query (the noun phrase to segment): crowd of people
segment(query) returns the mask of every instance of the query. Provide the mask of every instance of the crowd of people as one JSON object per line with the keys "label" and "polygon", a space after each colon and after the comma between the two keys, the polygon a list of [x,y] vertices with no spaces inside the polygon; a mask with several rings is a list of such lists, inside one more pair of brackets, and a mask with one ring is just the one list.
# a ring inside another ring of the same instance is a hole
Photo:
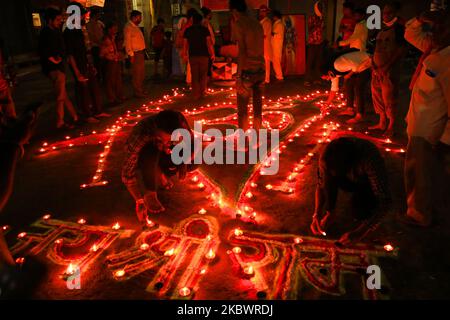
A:
{"label": "crowd of people", "polygon": [[[373,108],[380,120],[369,130],[378,130],[392,138],[396,122],[403,121],[398,114],[399,78],[408,43],[423,52],[410,86],[412,91],[407,121],[408,144],[404,172],[408,211],[400,218],[405,223],[426,227],[432,224],[433,214],[438,205],[434,188],[439,178],[448,177],[450,165],[450,30],[448,8],[434,4],[431,9],[406,22],[398,16],[399,5],[391,1],[383,7],[382,28],[372,36],[367,27],[365,11],[346,1],[339,30],[341,36],[330,45],[326,43],[324,10],[320,1],[315,4],[314,13],[308,20],[306,87],[324,80],[332,82],[328,103],[332,104],[342,82],[347,108],[340,114],[352,116],[347,123],[358,123],[364,120],[367,99],[366,90],[370,86]],[[145,74],[146,42],[141,28],[142,13],[133,10],[120,38],[118,23],[104,24],[96,12],[88,22],[89,11],[74,1],[82,13],[82,29],[62,29],[63,16],[61,11],[49,7],[46,13],[46,25],[40,33],[39,50],[43,72],[53,84],[56,95],[57,128],[70,128],[80,120],[79,111],[86,121],[94,123],[110,115],[104,111],[101,90],[103,84],[110,104],[121,103],[125,98],[122,80],[123,61],[129,59],[134,95],[140,99],[149,96],[144,87]],[[323,234],[335,209],[338,188],[354,192],[357,202],[364,208],[358,228],[343,235],[339,243],[343,245],[360,240],[379,225],[390,201],[386,170],[379,150],[368,141],[348,137],[335,140],[328,145],[320,158],[316,202],[311,229],[314,234]],[[257,19],[249,14],[245,0],[230,0],[231,39],[237,46],[237,73],[236,82],[238,126],[245,131],[251,127],[248,104],[253,99],[252,127],[262,129],[262,87],[271,81],[270,72],[274,70],[276,81],[283,81],[282,58],[284,27],[281,13],[262,5]],[[127,142],[125,163],[122,169],[122,180],[135,201],[138,219],[145,226],[148,215],[165,210],[157,195],[158,188],[171,188],[170,176],[177,175],[182,179],[193,167],[173,164],[170,159],[171,133],[178,128],[190,129],[181,112],[164,111],[139,122],[133,130]],[[191,8],[179,23],[179,29],[173,41],[171,32],[166,32],[163,18],[159,19],[150,34],[153,49],[156,75],[159,61],[163,59],[165,74],[170,76],[175,49],[186,69],[186,81],[191,84],[193,99],[200,99],[205,96],[212,65],[215,59],[215,33],[211,23],[211,10],[202,7],[201,13]],[[2,126],[0,131],[2,175],[1,209],[9,196],[16,162],[29,138],[36,115],[32,110],[25,119],[8,126]],[[2,120],[17,118],[8,85],[2,76],[0,83]],[[76,109],[66,91],[66,62],[75,78]],[[14,264],[4,241],[0,238],[0,263],[8,265]],[[144,179],[143,188],[138,182],[139,174]],[[70,114],[71,122],[66,121],[65,110]]]}

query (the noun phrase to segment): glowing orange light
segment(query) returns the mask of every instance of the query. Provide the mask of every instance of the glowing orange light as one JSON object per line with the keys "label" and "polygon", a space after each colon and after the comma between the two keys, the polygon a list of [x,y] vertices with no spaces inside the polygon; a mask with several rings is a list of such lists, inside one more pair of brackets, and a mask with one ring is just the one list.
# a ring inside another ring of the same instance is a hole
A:
{"label": "glowing orange light", "polygon": [[125,270],[121,269],[121,270],[116,271],[114,275],[115,275],[115,277],[119,278],[124,276],[125,274]]}
{"label": "glowing orange light", "polygon": [[244,273],[248,275],[253,275],[254,273],[254,268],[251,266],[244,268]]}
{"label": "glowing orange light", "polygon": [[384,247],[384,249],[388,252],[390,252],[394,250],[394,247],[390,244],[386,244]]}
{"label": "glowing orange light", "polygon": [[21,265],[25,262],[25,258],[24,257],[20,257],[15,260],[16,264]]}
{"label": "glowing orange light", "polygon": [[201,182],[197,185],[199,189],[201,189],[205,188],[205,185]]}
{"label": "glowing orange light", "polygon": [[70,275],[74,274],[75,271],[77,267],[71,263],[70,263],[65,272],[65,274]]}
{"label": "glowing orange light", "polygon": [[251,197],[252,199],[253,195],[251,192],[247,192],[246,195],[246,197],[250,199]]}
{"label": "glowing orange light", "polygon": [[86,224],[86,220],[82,218],[78,220],[78,224],[82,224],[82,225]]}
{"label": "glowing orange light", "polygon": [[9,227],[10,226],[6,225],[2,227],[2,230],[5,231],[9,229]]}
{"label": "glowing orange light", "polygon": [[274,187],[270,184],[267,184],[266,187],[267,190],[272,190],[273,188]]}
{"label": "glowing orange light", "polygon": [[202,208],[197,212],[202,215],[205,214],[206,214],[207,211],[203,208]]}
{"label": "glowing orange light", "polygon": [[189,288],[185,287],[184,287],[180,289],[179,292],[180,296],[185,297],[190,295],[191,294],[191,290]]}
{"label": "glowing orange light", "polygon": [[206,255],[206,258],[211,260],[215,258],[216,255],[215,254],[213,250],[211,248]]}
{"label": "glowing orange light", "polygon": [[205,274],[207,270],[206,269],[202,269],[200,272],[201,275],[204,275]]}
{"label": "glowing orange light", "polygon": [[243,231],[239,228],[236,228],[234,231],[235,236],[239,236],[243,235]]}
{"label": "glowing orange light", "polygon": [[17,237],[20,239],[26,237],[27,233],[25,232],[21,232],[23,233],[19,233]]}
{"label": "glowing orange light", "polygon": [[142,243],[144,244],[141,244],[140,248],[142,251],[146,251],[148,250],[150,246],[146,243]]}
{"label": "glowing orange light", "polygon": [[90,250],[93,252],[97,252],[99,248],[98,248],[97,244],[94,244],[91,248]]}
{"label": "glowing orange light", "polygon": [[231,250],[236,254],[237,254],[241,253],[242,249],[239,247],[235,247]]}
{"label": "glowing orange light", "polygon": [[170,256],[174,255],[175,251],[175,249],[173,248],[169,250],[168,250],[163,254],[166,256]]}
{"label": "glowing orange light", "polygon": [[51,217],[51,215],[49,214],[47,214],[43,216],[43,220],[49,220]]}
{"label": "glowing orange light", "polygon": [[294,242],[297,244],[299,244],[303,242],[303,239],[302,239],[298,237],[294,239]]}
{"label": "glowing orange light", "polygon": [[148,227],[152,227],[155,226],[155,223],[152,221],[147,217],[146,220],[146,224]]}
{"label": "glowing orange light", "polygon": [[121,227],[119,223],[117,221],[112,227],[112,229],[117,230],[119,230]]}

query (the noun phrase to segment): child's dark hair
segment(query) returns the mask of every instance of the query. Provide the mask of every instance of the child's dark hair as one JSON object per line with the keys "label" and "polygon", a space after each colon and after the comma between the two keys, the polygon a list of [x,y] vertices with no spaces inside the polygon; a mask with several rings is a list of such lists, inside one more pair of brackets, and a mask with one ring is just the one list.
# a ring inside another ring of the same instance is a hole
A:
{"label": "child's dark hair", "polygon": [[45,10],[44,15],[45,21],[48,23],[56,19],[57,17],[62,15],[62,14],[61,10],[51,7],[50,7]]}
{"label": "child's dark hair", "polygon": [[186,119],[181,112],[173,110],[166,110],[159,112],[156,116],[156,123],[158,128],[163,131],[167,133],[172,134],[175,130],[180,128],[189,129],[189,126]]}

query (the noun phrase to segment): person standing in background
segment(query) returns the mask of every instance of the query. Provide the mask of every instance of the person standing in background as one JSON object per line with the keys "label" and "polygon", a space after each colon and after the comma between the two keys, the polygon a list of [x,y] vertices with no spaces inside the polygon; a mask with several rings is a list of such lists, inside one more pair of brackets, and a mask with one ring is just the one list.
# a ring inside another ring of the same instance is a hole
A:
{"label": "person standing in background", "polygon": [[400,70],[401,66],[400,62],[405,53],[406,45],[404,37],[404,27],[398,23],[397,15],[399,8],[398,2],[392,2],[385,5],[383,9],[383,27],[376,37],[376,43],[372,66],[372,81],[371,85],[373,105],[376,112],[379,116],[379,124],[369,127],[369,130],[382,130],[387,137],[391,137],[394,133],[394,126],[396,118],[399,81]]}
{"label": "person standing in background", "polygon": [[185,43],[184,44],[184,56],[186,60],[188,60],[191,67],[192,79],[192,90],[193,98],[196,99],[204,98],[206,96],[207,82],[207,77],[209,61],[215,59],[214,49],[212,43],[210,33],[208,29],[202,25],[202,16],[197,12],[193,17],[193,25],[184,32]]}
{"label": "person standing in background", "polygon": [[339,46],[344,47],[348,46],[352,49],[356,49],[364,52],[366,51],[366,47],[368,36],[368,31],[366,19],[366,14],[364,9],[360,8],[354,10],[354,20],[357,22],[355,26],[354,31],[348,39],[339,41]]}
{"label": "person standing in background", "polygon": [[[212,13],[210,9],[202,6],[201,11],[203,15],[202,25],[207,28],[210,34],[210,37],[212,45],[214,50],[215,42],[216,42],[214,29],[211,22],[212,18]],[[207,75],[209,80],[212,76],[212,67],[213,61],[210,59],[208,67],[208,73]]]}
{"label": "person standing in background", "polygon": [[1,119],[5,120],[12,119],[16,119],[17,117],[15,109],[15,105],[11,93],[10,86],[7,80],[6,73],[5,68],[6,70],[6,57],[4,51],[4,44],[3,39],[0,39],[0,115]]}
{"label": "person standing in background", "polygon": [[39,52],[41,63],[43,73],[52,81],[56,96],[56,110],[57,118],[56,125],[57,129],[74,127],[70,124],[65,123],[64,118],[64,107],[65,105],[75,124],[79,119],[77,113],[71,101],[68,96],[66,89],[66,57],[64,39],[61,29],[63,24],[63,16],[60,10],[52,8],[48,8],[45,13],[46,26],[42,30],[39,36]]}
{"label": "person standing in background", "polygon": [[[448,185],[450,174],[450,35],[450,25],[449,12],[447,8],[432,7],[433,11],[425,12],[418,17],[406,22],[405,40],[423,52],[410,86],[412,90],[410,105],[407,117],[407,124],[408,144],[404,167],[405,186],[407,198],[407,210],[406,215],[400,217],[402,222],[417,226],[427,227],[432,225],[434,213],[441,212],[448,215],[448,208],[449,190]],[[431,33],[423,31],[426,24]]]}
{"label": "person standing in background", "polygon": [[82,14],[81,21],[82,29],[73,29],[65,28],[64,35],[65,45],[67,52],[68,61],[73,73],[76,83],[75,90],[79,106],[83,111],[87,121],[91,123],[97,123],[99,117],[110,117],[110,114],[103,112],[102,98],[97,77],[97,71],[93,64],[93,57],[92,57],[89,37],[86,28],[86,19],[88,13],[84,7],[77,2],[72,2],[71,5],[78,6]]}
{"label": "person standing in background", "polygon": [[238,127],[244,131],[249,130],[249,124],[248,105],[250,97],[253,93],[253,127],[256,131],[262,128],[262,87],[265,76],[264,51],[264,32],[260,23],[246,14],[247,6],[244,0],[230,0],[229,3],[233,21],[232,30],[232,39],[237,42],[239,51],[238,56],[238,73],[236,83],[238,114]]}
{"label": "person standing in background", "polygon": [[105,27],[104,23],[100,20],[102,13],[101,8],[97,7],[93,7],[91,11],[89,22],[85,25],[88,33],[91,44],[91,50],[93,58],[94,65],[98,72],[97,76],[99,80],[102,80],[103,74],[103,68],[101,63],[100,54],[100,46],[103,40],[104,35]]}
{"label": "person standing in background", "polygon": [[151,38],[151,43],[154,53],[154,77],[158,77],[158,65],[161,58],[161,54],[164,46],[164,41],[165,23],[164,19],[160,18],[157,21],[157,25],[152,28],[150,36]]}
{"label": "person standing in background", "polygon": [[343,17],[341,20],[339,28],[339,32],[340,36],[338,40],[339,41],[346,40],[351,37],[354,31],[354,29],[356,25],[356,21],[354,18],[354,12],[355,6],[352,2],[348,1],[346,1],[343,5]]}
{"label": "person standing in background", "polygon": [[323,35],[324,29],[324,23],[322,11],[322,5],[320,1],[317,1],[314,6],[314,10],[315,14],[310,16],[308,19],[308,41],[307,54],[306,77],[305,85],[310,86],[312,81],[319,81],[320,69],[322,65],[323,55],[323,49],[324,39]]}
{"label": "person standing in background", "polygon": [[172,74],[172,54],[173,48],[172,33],[168,31],[165,34],[164,45],[163,49],[162,54],[164,69],[164,75],[168,80]]}
{"label": "person standing in background", "polygon": [[270,83],[271,64],[272,58],[272,47],[271,43],[272,31],[272,22],[268,15],[270,10],[266,5],[262,5],[259,9],[259,19],[264,31],[264,49],[265,71],[265,83],[268,84]]}
{"label": "person standing in background", "polygon": [[126,25],[124,29],[124,36],[126,52],[131,62],[132,80],[133,87],[135,96],[138,98],[143,98],[147,97],[147,94],[143,87],[143,83],[145,79],[145,52],[146,46],[144,36],[139,26],[142,20],[142,13],[134,9],[130,14],[130,21]]}
{"label": "person standing in background", "polygon": [[280,81],[284,80],[283,75],[281,63],[282,63],[282,59],[283,47],[285,28],[284,24],[282,20],[282,16],[280,12],[275,9],[272,14],[273,16],[273,22],[271,42],[272,48],[272,61],[275,74],[277,80]]}
{"label": "person standing in background", "polygon": [[100,47],[100,56],[105,62],[105,83],[107,96],[111,105],[119,104],[126,100],[123,93],[122,68],[121,61],[123,57],[117,46],[116,39],[118,31],[118,26],[115,22],[106,27],[106,33]]}

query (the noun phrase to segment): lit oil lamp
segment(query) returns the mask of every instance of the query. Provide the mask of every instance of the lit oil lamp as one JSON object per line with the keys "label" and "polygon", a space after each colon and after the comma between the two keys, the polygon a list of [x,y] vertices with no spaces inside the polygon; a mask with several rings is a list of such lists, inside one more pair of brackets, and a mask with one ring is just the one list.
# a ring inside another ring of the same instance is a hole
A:
{"label": "lit oil lamp", "polygon": [[387,250],[385,251],[390,252],[394,250],[394,248],[391,244],[387,244],[384,246],[384,250]]}
{"label": "lit oil lamp", "polygon": [[51,215],[49,214],[45,214],[47,215],[44,215],[42,219],[45,220],[49,220],[51,217]]}
{"label": "lit oil lamp", "polygon": [[116,278],[120,278],[124,276],[125,274],[125,270],[121,269],[122,270],[117,270],[114,274],[114,275]]}
{"label": "lit oil lamp", "polygon": [[22,232],[20,233],[19,233],[17,237],[20,239],[25,238],[27,234],[26,232]]}
{"label": "lit oil lamp", "polygon": [[179,295],[183,297],[186,297],[190,295],[191,294],[191,290],[189,288],[185,287],[181,288],[179,291]]}
{"label": "lit oil lamp", "polygon": [[83,225],[86,224],[86,220],[82,218],[83,219],[79,219],[78,221],[78,225],[79,224]]}
{"label": "lit oil lamp", "polygon": [[119,230],[121,227],[119,223],[117,221],[112,227],[113,230]]}
{"label": "lit oil lamp", "polygon": [[302,239],[298,237],[294,239],[294,242],[297,244],[299,244],[303,242],[303,239]]}
{"label": "lit oil lamp", "polygon": [[244,271],[244,274],[248,277],[253,277],[255,274],[254,268],[251,266],[247,266],[249,267],[245,267],[243,271]]}
{"label": "lit oil lamp", "polygon": [[237,228],[234,230],[234,234],[236,237],[241,236],[243,235],[243,231],[239,228]]}
{"label": "lit oil lamp", "polygon": [[73,263],[70,263],[65,272],[66,275],[73,275],[75,272],[77,268],[77,266],[72,264]]}
{"label": "lit oil lamp", "polygon": [[99,248],[97,244],[95,244],[91,247],[90,251],[93,252],[97,252]]}
{"label": "lit oil lamp", "polygon": [[214,251],[211,249],[210,249],[206,255],[206,257],[207,259],[212,260],[214,259],[216,255]]}
{"label": "lit oil lamp", "polygon": [[155,223],[147,217],[146,219],[146,223],[147,227],[151,227],[150,228],[155,226]]}
{"label": "lit oil lamp", "polygon": [[201,190],[205,188],[205,185],[201,182],[197,184],[198,188]]}
{"label": "lit oil lamp", "polygon": [[273,188],[274,187],[270,184],[267,184],[266,187],[267,190],[272,190]]}
{"label": "lit oil lamp", "polygon": [[242,252],[242,249],[239,247],[235,247],[232,249],[233,253],[238,254]]}
{"label": "lit oil lamp", "polygon": [[173,248],[169,250],[168,250],[163,254],[166,256],[170,256],[174,255],[175,251],[175,249]]}
{"label": "lit oil lamp", "polygon": [[248,192],[244,195],[248,198],[251,199],[253,196],[254,195],[250,192]]}
{"label": "lit oil lamp", "polygon": [[206,214],[207,211],[203,208],[202,208],[197,212],[202,215]]}
{"label": "lit oil lamp", "polygon": [[25,263],[25,259],[24,257],[20,257],[15,260],[15,261],[17,265],[23,265],[24,261]]}
{"label": "lit oil lamp", "polygon": [[148,250],[150,246],[146,243],[142,243],[144,244],[141,244],[140,248],[142,251],[146,251]]}

